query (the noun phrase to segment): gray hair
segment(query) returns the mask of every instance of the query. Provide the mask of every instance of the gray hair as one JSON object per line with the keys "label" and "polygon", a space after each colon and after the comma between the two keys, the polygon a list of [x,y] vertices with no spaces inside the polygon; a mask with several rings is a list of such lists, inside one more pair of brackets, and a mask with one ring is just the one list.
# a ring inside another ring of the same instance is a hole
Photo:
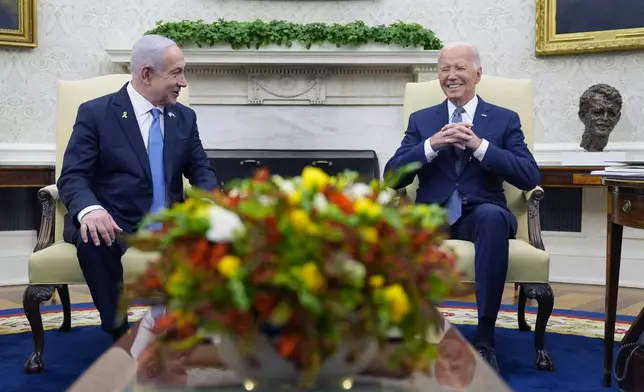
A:
{"label": "gray hair", "polygon": [[472,52],[474,59],[474,67],[478,69],[481,65],[481,61],[480,56],[478,49],[472,44],[467,42],[453,42],[455,43],[450,43],[443,46],[442,50],[441,48],[441,52],[444,50],[451,49],[459,47],[468,47]]}
{"label": "gray hair", "polygon": [[132,76],[135,76],[143,67],[148,66],[154,70],[159,71],[163,69],[163,57],[165,49],[171,46],[176,45],[175,41],[163,36],[157,35],[145,35],[133,45],[131,53],[130,66]]}

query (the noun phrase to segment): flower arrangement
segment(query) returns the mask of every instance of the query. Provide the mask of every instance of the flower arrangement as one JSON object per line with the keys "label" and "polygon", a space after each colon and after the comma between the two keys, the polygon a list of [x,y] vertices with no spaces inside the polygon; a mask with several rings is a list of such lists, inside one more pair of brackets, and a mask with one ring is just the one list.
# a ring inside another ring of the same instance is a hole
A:
{"label": "flower arrangement", "polygon": [[164,228],[158,233],[142,232],[129,238],[131,245],[145,251],[160,251],[159,262],[152,264],[126,292],[128,301],[154,297],[166,304],[166,313],[156,324],[162,341],[185,349],[211,334],[228,334],[247,341],[271,329],[274,346],[279,355],[297,365],[308,382],[314,380],[322,362],[334,353],[342,342],[353,337],[368,337],[382,343],[396,329],[403,341],[397,363],[409,369],[420,370],[427,368],[434,356],[434,347],[424,338],[437,321],[434,305],[444,299],[458,284],[460,276],[454,267],[454,257],[442,247],[445,212],[440,206],[407,204],[404,200],[396,200],[396,194],[375,180],[370,183],[359,182],[357,174],[348,172],[332,177],[316,167],[306,167],[299,177],[285,179],[260,169],[253,178],[238,181],[231,191],[208,193],[191,190],[189,199],[146,219],[142,225],[160,221]]}

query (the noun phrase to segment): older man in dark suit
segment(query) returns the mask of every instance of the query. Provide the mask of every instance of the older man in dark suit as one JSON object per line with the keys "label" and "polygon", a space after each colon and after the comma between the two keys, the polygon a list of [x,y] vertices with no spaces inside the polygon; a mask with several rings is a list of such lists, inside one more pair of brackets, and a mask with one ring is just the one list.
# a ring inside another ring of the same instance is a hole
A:
{"label": "older man in dark suit", "polygon": [[503,184],[507,182],[522,190],[531,190],[541,182],[539,168],[525,142],[518,113],[487,103],[474,92],[481,77],[482,69],[478,51],[471,45],[463,43],[445,46],[439,54],[438,79],[447,99],[442,103],[411,114],[408,128],[400,146],[385,167],[386,173],[410,163],[422,163],[419,170],[403,178],[395,187],[399,188],[409,185],[417,174],[419,181],[416,203],[438,203],[446,208],[453,238],[473,242],[475,249],[476,298],[478,311],[478,329],[474,344],[478,351],[494,368],[498,369],[494,345],[494,327],[500,307],[509,260],[509,239],[516,235],[517,220],[507,207]]}
{"label": "older man in dark suit", "polygon": [[194,111],[176,101],[182,88],[187,86],[184,57],[181,49],[171,40],[157,35],[146,35],[133,46],[131,57],[132,80],[115,93],[83,103],[79,108],[75,125],[64,156],[62,171],[57,184],[61,199],[69,211],[65,218],[64,240],[76,245],[78,258],[86,281],[101,318],[102,328],[116,340],[128,329],[127,318],[117,320],[117,305],[123,278],[122,256],[127,248],[120,233],[133,233],[139,229],[138,225],[146,214],[156,212],[174,203],[183,201],[183,175],[195,186],[205,190],[214,190],[219,184],[204,151],[199,135]]}

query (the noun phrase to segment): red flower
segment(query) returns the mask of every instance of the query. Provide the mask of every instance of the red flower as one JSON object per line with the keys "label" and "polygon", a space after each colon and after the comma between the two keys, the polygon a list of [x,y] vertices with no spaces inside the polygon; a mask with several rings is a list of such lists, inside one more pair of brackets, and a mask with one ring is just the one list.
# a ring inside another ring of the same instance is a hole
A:
{"label": "red flower", "polygon": [[209,261],[209,265],[211,268],[215,268],[221,259],[221,258],[227,254],[228,254],[228,246],[225,244],[214,244],[212,247]]}
{"label": "red flower", "polygon": [[254,177],[253,176],[253,181],[260,182],[265,182],[267,181],[269,177],[269,173],[268,169],[264,168],[263,168],[256,170]]}

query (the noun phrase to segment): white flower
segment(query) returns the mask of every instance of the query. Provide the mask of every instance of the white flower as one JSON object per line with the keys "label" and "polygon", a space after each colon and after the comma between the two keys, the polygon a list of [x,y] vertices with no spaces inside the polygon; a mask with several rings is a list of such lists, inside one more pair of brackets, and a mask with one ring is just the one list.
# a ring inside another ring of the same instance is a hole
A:
{"label": "white flower", "polygon": [[243,197],[241,198],[249,196],[247,191],[242,192],[237,188],[233,188],[228,192],[228,196],[232,198],[241,197]]}
{"label": "white flower", "polygon": [[231,242],[234,238],[237,235],[245,233],[245,227],[238,215],[231,211],[217,205],[209,206],[210,224],[210,228],[206,234],[206,237],[209,241],[221,243],[226,242]]}
{"label": "white flower", "polygon": [[259,203],[263,206],[269,206],[274,204],[275,200],[275,199],[269,196],[265,195],[260,195],[258,199]]}
{"label": "white flower", "polygon": [[321,212],[323,212],[327,210],[329,204],[325,196],[321,193],[317,193],[314,197],[313,201],[313,205],[315,209]]}
{"label": "white flower", "polygon": [[288,195],[291,195],[296,192],[296,188],[295,183],[291,180],[286,180],[281,177],[282,176],[274,175],[272,178],[273,182],[278,185],[279,189],[283,192]]}
{"label": "white flower", "polygon": [[389,204],[396,195],[395,191],[391,189],[383,189],[380,194],[379,194],[377,199],[377,203],[383,205]]}
{"label": "white flower", "polygon": [[349,198],[353,200],[357,200],[364,197],[368,197],[372,195],[373,191],[370,186],[364,183],[356,183],[347,187],[344,192]]}

